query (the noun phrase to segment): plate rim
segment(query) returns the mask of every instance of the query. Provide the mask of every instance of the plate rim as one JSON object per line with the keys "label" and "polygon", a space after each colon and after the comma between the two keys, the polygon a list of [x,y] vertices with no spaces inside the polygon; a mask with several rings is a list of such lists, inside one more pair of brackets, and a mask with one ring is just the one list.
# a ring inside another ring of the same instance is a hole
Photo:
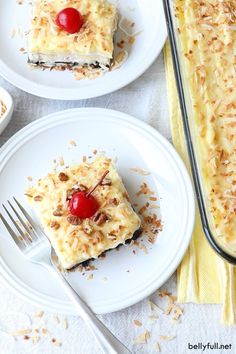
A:
{"label": "plate rim", "polygon": [[167,38],[167,29],[162,1],[159,0],[161,4],[161,8],[163,21],[163,27],[161,27],[161,33],[159,41],[160,45],[158,48],[153,42],[152,50],[149,55],[144,62],[144,66],[139,70],[132,71],[131,75],[128,80],[125,79],[115,86],[109,89],[109,85],[103,85],[103,89],[100,89],[100,92],[97,92],[96,87],[78,89],[77,87],[71,88],[62,88],[50,86],[45,85],[25,78],[17,72],[7,66],[3,61],[0,55],[0,75],[7,81],[16,87],[30,94],[40,97],[49,99],[62,100],[78,100],[89,99],[103,96],[117,91],[126,86],[130,84],[144,74],[150,67],[159,56],[163,48]]}
{"label": "plate rim", "polygon": [[[186,217],[186,222],[185,235],[180,239],[184,242],[178,250],[178,256],[171,262],[159,281],[155,280],[154,285],[142,290],[142,294],[136,294],[130,299],[120,301],[117,306],[111,306],[107,309],[101,309],[95,312],[102,314],[121,310],[138,302],[150,295],[160,287],[174,272],[183,258],[191,239],[195,218],[195,203],[192,183],[186,168],[182,160],[170,142],[155,129],[146,123],[128,114],[115,110],[100,108],[86,108],[77,108],[55,112],[45,116],[31,123],[19,131],[8,140],[0,149],[0,156],[3,156],[1,166],[13,148],[17,146],[19,138],[24,143],[28,134],[32,131],[36,132],[38,125],[45,128],[50,127],[50,122],[56,121],[55,125],[67,116],[67,120],[70,115],[77,114],[77,120],[84,119],[83,115],[89,114],[92,116],[100,115],[108,117],[114,121],[124,121],[129,123],[135,127],[139,126],[151,135],[162,144],[163,148],[169,153],[181,173],[183,182],[186,189],[186,198],[188,207],[188,217]],[[73,315],[74,311],[70,303],[63,300],[58,299],[52,303],[52,299],[49,295],[45,295],[23,283],[21,279],[17,278],[17,287],[12,280],[15,276],[0,256],[0,278],[2,282],[19,296],[31,304],[38,305],[38,299],[39,293],[41,298],[41,306],[48,311],[53,312],[60,312],[69,315]],[[14,275],[9,282],[9,270]],[[171,271],[167,270],[171,267]]]}

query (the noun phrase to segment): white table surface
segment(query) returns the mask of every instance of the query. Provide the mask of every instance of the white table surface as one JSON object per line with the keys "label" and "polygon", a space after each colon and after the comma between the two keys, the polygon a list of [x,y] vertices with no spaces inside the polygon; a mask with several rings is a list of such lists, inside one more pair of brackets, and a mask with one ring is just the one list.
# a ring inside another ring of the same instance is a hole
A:
{"label": "white table surface", "polygon": [[[148,319],[150,313],[147,301],[145,300],[131,307],[116,313],[100,316],[103,321],[117,337],[128,346],[133,353],[148,354],[157,353],[154,348],[156,341],[160,343],[162,354],[170,354],[201,353],[201,350],[188,350],[188,343],[195,344],[200,342],[204,344],[217,342],[221,344],[232,344],[232,350],[205,350],[204,353],[236,353],[236,337],[235,328],[226,328],[219,323],[221,311],[221,305],[197,305],[193,304],[183,305],[184,311],[180,324],[172,324],[171,316],[161,315],[157,321],[153,322]],[[112,94],[95,99],[79,101],[58,101],[39,98],[23,92],[7,83],[4,79],[0,78],[0,85],[7,89],[13,96],[15,105],[13,120],[0,137],[0,145],[7,141],[14,133],[37,118],[59,110],[77,107],[99,107],[115,109],[128,113],[151,124],[170,140],[170,134],[163,57],[161,56],[143,76],[128,86]],[[14,341],[10,336],[6,336],[0,333],[0,354],[25,354],[29,353],[38,354],[99,354],[100,351],[89,333],[82,320],[75,317],[68,317],[69,326],[67,330],[63,329],[62,323],[57,324],[53,314],[45,313],[42,319],[35,318],[34,314],[41,309],[28,304],[13,294],[0,283],[0,330],[24,329],[28,322],[23,313],[27,313],[35,321],[41,322],[46,321],[44,325],[52,334],[42,336],[38,344],[33,344],[29,341],[20,339]],[[151,336],[146,345],[133,345],[133,339],[146,330],[150,331]],[[176,279],[174,275],[162,288],[170,290],[174,295],[176,292]],[[159,341],[159,335],[177,335],[173,341]],[[150,297],[161,307],[165,308],[165,302],[156,295]],[[51,343],[52,336],[63,343],[59,348]],[[142,322],[142,327],[135,327],[133,322],[136,318]],[[58,314],[60,320],[62,321],[64,317]]]}

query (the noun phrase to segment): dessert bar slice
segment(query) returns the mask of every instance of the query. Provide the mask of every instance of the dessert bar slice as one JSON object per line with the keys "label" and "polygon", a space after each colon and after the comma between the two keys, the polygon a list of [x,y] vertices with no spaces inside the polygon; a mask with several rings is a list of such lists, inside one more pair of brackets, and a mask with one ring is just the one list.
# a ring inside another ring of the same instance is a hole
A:
{"label": "dessert bar slice", "polygon": [[113,249],[129,240],[133,238],[138,230],[140,230],[141,223],[140,219],[131,206],[127,192],[111,160],[103,157],[98,157],[94,162],[81,164],[65,168],[62,172],[53,172],[38,181],[35,186],[28,188],[26,194],[31,205],[40,220],[45,232],[57,254],[62,266],[66,269],[70,269],[79,264],[91,259],[96,259],[104,252],[108,250]]}
{"label": "dessert bar slice", "polygon": [[114,49],[113,40],[114,34],[117,28],[117,23],[118,13],[116,7],[105,0],[37,0],[33,2],[33,14],[28,39],[28,62],[35,66],[52,68],[56,67],[61,69],[68,68],[86,68],[104,71],[109,70],[112,62]]}

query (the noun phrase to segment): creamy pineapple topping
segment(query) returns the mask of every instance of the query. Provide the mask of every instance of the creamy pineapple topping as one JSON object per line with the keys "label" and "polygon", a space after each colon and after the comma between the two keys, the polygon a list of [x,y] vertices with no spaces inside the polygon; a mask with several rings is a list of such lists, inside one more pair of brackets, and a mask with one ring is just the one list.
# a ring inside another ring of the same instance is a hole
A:
{"label": "creamy pineapple topping", "polygon": [[[68,167],[59,173],[53,172],[48,174],[45,178],[39,179],[35,186],[28,188],[26,194],[29,202],[36,213],[62,265],[65,269],[69,269],[85,261],[98,258],[105,251],[116,248],[119,244],[124,244],[127,240],[132,239],[136,231],[140,229],[141,223],[140,219],[134,211],[130,203],[128,195],[126,190],[111,160],[107,158],[99,157],[93,162]],[[73,196],[80,191],[88,193],[91,190],[105,171],[109,172],[98,187],[94,190],[93,195],[99,205],[97,212],[90,218],[81,219],[78,217],[71,215],[68,204]]]}
{"label": "creamy pineapple topping", "polygon": [[190,89],[190,97],[192,109],[192,117],[195,124],[195,133],[199,148],[199,158],[213,223],[218,243],[231,253],[236,255],[236,88],[236,9],[236,1],[228,1],[206,0],[201,1],[195,0],[175,0],[175,14],[177,21],[181,49],[184,57],[183,68],[187,85]]}
{"label": "creamy pineapple topping", "polygon": [[[36,0],[33,4],[33,14],[28,39],[28,55],[29,63],[41,66],[50,67],[63,66],[68,68],[89,66],[96,69],[109,70],[113,57],[114,46],[113,41],[114,34],[117,28],[117,21],[118,15],[116,7],[105,0]],[[82,27],[76,33],[71,33],[59,27],[56,20],[59,12],[68,8],[72,8],[78,10],[82,17],[83,21]]]}

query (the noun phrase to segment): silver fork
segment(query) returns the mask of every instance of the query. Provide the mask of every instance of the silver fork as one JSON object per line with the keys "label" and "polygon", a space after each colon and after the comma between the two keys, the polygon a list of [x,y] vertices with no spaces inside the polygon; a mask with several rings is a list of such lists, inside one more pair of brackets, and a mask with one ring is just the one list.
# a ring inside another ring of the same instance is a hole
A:
{"label": "silver fork", "polygon": [[39,264],[51,271],[63,288],[73,303],[78,313],[83,319],[94,336],[104,353],[109,354],[126,354],[131,353],[105,326],[96,316],[70,285],[64,277],[53,264],[52,258],[54,250],[53,250],[49,241],[42,229],[33,219],[15,197],[14,200],[14,204],[8,201],[8,208],[4,204],[3,207],[9,219],[14,226],[13,228],[5,217],[0,212],[0,218],[20,251],[30,261],[34,263]]}

